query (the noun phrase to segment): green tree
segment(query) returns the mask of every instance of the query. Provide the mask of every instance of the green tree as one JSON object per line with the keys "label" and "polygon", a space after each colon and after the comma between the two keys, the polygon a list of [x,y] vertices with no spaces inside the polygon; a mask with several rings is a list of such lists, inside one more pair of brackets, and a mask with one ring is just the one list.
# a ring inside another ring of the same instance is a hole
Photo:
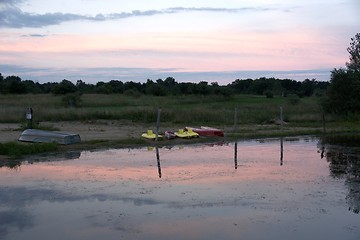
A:
{"label": "green tree", "polygon": [[359,85],[360,81],[356,79],[356,74],[343,68],[339,69],[334,69],[331,73],[331,83],[327,93],[328,99],[329,100],[325,103],[325,107],[328,112],[338,113],[342,114],[344,113],[355,112],[359,110],[360,96],[360,92]]}
{"label": "green tree", "polygon": [[65,95],[65,94],[77,92],[78,89],[71,81],[64,79],[59,84],[55,85],[52,91],[54,94],[58,94]]}
{"label": "green tree", "polygon": [[20,77],[16,76],[9,76],[4,79],[4,89],[1,91],[5,93],[16,94],[22,94],[26,93],[26,89],[25,84],[23,84]]}
{"label": "green tree", "polygon": [[348,46],[347,50],[350,55],[349,60],[350,61],[346,63],[348,70],[353,71],[359,72],[360,70],[360,33],[357,33],[354,38],[351,38],[352,43],[351,41],[349,48]]}
{"label": "green tree", "polygon": [[327,96],[327,100],[323,102],[323,106],[326,111],[341,114],[355,113],[360,112],[360,35],[358,32],[355,37],[351,39],[350,47],[347,49],[350,54],[350,61],[346,63],[347,69],[342,68],[338,69],[334,69],[331,73],[330,85],[328,89]]}

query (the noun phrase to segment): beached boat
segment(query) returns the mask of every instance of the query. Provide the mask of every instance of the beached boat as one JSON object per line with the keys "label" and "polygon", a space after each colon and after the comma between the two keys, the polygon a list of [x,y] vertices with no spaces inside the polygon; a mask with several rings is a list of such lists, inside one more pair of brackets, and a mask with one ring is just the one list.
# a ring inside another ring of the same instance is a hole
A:
{"label": "beached boat", "polygon": [[183,130],[185,129],[179,129],[176,133],[175,131],[175,135],[180,138],[192,138],[199,137],[199,134],[195,132],[191,129],[190,129],[186,131]]}
{"label": "beached boat", "polygon": [[[147,132],[142,134],[141,136],[147,139],[156,139],[156,134],[152,132],[154,131],[150,130],[147,130]],[[159,134],[158,135],[158,139],[162,138],[163,136]]]}
{"label": "beached boat", "polygon": [[24,142],[45,143],[53,142],[64,145],[78,143],[82,140],[78,134],[59,132],[48,131],[35,129],[25,129],[21,134],[18,140]]}
{"label": "beached boat", "polygon": [[198,133],[201,136],[215,136],[224,137],[224,133],[223,130],[216,128],[209,127],[203,126],[199,127],[201,128],[187,127],[185,128],[189,131],[190,129],[194,132]]}

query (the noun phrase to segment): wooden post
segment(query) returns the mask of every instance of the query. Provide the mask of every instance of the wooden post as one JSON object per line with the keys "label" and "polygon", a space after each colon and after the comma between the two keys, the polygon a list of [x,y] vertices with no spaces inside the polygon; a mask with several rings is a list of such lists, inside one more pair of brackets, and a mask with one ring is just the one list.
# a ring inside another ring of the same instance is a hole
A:
{"label": "wooden post", "polygon": [[325,121],[326,123],[325,118],[325,114],[323,111],[322,116],[323,127],[323,131],[324,135],[326,132],[326,128]]}
{"label": "wooden post", "polygon": [[283,109],[281,105],[280,107],[280,121],[281,131],[283,128]]}
{"label": "wooden post", "polygon": [[[281,135],[280,140],[280,166],[284,165],[283,164],[283,138]],[[283,109],[281,105],[280,108],[280,121],[281,131],[283,131],[283,122],[284,124],[283,117]]]}
{"label": "wooden post", "polygon": [[156,139],[155,139],[157,142],[158,138],[159,132],[160,118],[161,108],[158,109],[157,117],[156,132]]}
{"label": "wooden post", "polygon": [[33,112],[32,108],[28,108],[26,112],[27,126],[27,128],[32,129],[33,125]]}
{"label": "wooden post", "polygon": [[238,111],[236,107],[234,113],[234,133],[237,129],[238,115]]}
{"label": "wooden post", "polygon": [[280,140],[280,166],[284,165],[283,164],[283,137],[281,137]]}

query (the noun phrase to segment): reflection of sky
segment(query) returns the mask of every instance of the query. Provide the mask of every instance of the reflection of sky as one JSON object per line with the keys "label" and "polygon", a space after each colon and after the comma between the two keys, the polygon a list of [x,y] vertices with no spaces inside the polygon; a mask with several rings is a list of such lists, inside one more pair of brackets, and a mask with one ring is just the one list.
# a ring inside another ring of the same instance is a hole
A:
{"label": "reflection of sky", "polygon": [[[355,223],[358,216],[347,211],[344,183],[339,179],[333,179],[329,174],[328,163],[320,158],[316,148],[316,141],[284,141],[284,164],[280,167],[280,141],[258,142],[254,141],[238,143],[238,170],[234,169],[234,144],[207,146],[202,145],[159,149],[162,175],[159,179],[155,150],[139,149],[125,150],[111,150],[95,152],[83,152],[79,159],[28,164],[24,164],[16,171],[0,168],[0,224],[0,239],[33,239],[37,238],[66,239],[122,239],[185,239],[255,239],[274,238],[311,239],[315,236],[330,239],[352,239],[360,234],[360,230]],[[260,233],[259,228],[266,230]]]}

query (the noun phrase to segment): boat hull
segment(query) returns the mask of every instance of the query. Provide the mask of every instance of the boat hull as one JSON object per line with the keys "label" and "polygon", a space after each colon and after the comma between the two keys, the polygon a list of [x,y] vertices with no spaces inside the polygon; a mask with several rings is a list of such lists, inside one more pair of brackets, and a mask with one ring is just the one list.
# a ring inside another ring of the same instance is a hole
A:
{"label": "boat hull", "polygon": [[24,142],[45,143],[53,142],[64,145],[73,144],[81,142],[81,137],[77,134],[69,133],[57,132],[47,131],[35,129],[27,129],[23,131],[18,140]]}
{"label": "boat hull", "polygon": [[201,136],[214,137],[224,137],[224,133],[223,130],[215,128],[202,126],[203,127],[198,128],[190,127],[186,127],[186,129],[193,129],[191,130],[197,133]]}
{"label": "boat hull", "polygon": [[165,131],[165,137],[168,139],[173,139],[177,137],[175,133],[170,131]]}

